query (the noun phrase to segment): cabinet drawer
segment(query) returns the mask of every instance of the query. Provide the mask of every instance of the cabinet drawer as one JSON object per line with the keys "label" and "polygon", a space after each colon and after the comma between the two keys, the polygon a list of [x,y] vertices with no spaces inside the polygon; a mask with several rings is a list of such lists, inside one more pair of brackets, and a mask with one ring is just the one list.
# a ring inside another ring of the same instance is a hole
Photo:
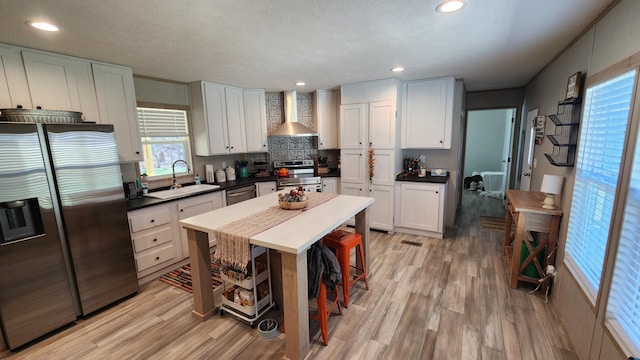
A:
{"label": "cabinet drawer", "polygon": [[136,232],[154,227],[170,223],[171,219],[171,215],[169,209],[165,208],[146,212],[142,214],[131,216],[129,220],[130,224],[131,232],[135,233]]}
{"label": "cabinet drawer", "polygon": [[175,254],[174,246],[171,244],[152,251],[147,254],[140,256],[136,258],[136,264],[138,272],[141,272],[147,269],[152,267],[163,263],[169,261],[174,260]]}
{"label": "cabinet drawer", "polygon": [[155,230],[155,229],[148,232],[142,234],[136,235],[132,238],[135,252],[141,252],[147,249],[169,242],[173,240],[173,229],[169,226],[163,226]]}

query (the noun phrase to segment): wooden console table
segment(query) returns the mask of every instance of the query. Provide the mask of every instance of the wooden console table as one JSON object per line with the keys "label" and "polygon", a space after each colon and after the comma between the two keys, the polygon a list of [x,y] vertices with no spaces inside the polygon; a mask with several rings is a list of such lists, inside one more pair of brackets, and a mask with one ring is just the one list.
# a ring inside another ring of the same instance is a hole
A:
{"label": "wooden console table", "polygon": [[[504,247],[504,253],[509,269],[509,284],[510,288],[516,288],[519,280],[537,284],[539,279],[521,274],[533,262],[540,278],[544,277],[546,265],[553,265],[560,222],[562,215],[562,209],[546,209],[541,207],[546,195],[540,192],[512,190],[506,190],[508,203],[505,220]],[[528,248],[529,256],[521,262],[523,244]],[[545,261],[541,264],[538,260],[537,255],[544,251]],[[538,245],[534,248],[531,243],[532,239],[538,241]],[[511,234],[513,224],[515,229],[513,236]]]}

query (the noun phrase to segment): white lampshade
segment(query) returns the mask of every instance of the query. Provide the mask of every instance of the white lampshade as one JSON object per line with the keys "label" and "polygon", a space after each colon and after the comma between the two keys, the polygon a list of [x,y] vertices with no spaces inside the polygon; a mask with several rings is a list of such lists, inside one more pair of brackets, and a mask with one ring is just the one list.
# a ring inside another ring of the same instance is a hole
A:
{"label": "white lampshade", "polygon": [[564,177],[555,175],[544,174],[540,190],[541,192],[545,193],[546,197],[543,203],[542,207],[548,209],[554,209],[556,208],[554,199],[554,195],[561,193]]}

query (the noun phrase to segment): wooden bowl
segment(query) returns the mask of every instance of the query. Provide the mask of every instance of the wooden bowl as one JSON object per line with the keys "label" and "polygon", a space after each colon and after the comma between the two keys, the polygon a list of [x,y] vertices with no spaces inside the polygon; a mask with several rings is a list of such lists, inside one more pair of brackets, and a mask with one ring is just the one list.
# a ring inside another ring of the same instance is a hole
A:
{"label": "wooden bowl", "polygon": [[282,209],[290,210],[301,209],[305,208],[308,204],[308,200],[304,200],[306,201],[296,202],[288,202],[278,201],[279,205]]}

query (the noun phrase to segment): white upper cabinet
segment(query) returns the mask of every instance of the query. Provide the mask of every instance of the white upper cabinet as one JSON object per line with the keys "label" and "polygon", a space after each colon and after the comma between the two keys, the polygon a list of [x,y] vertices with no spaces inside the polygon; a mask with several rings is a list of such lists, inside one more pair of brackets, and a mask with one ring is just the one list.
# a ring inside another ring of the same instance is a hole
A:
{"label": "white upper cabinet", "polygon": [[116,141],[121,162],[143,161],[142,146],[137,123],[136,99],[132,72],[130,68],[120,66],[97,63],[93,63],[92,66],[98,104],[99,118],[100,123],[114,125]]}
{"label": "white upper cabinet", "polygon": [[364,144],[365,122],[367,119],[367,104],[353,104],[349,105],[342,105],[340,108],[340,149],[364,149]]}
{"label": "white upper cabinet", "polygon": [[24,108],[31,108],[32,106],[26,75],[25,73],[20,50],[0,44],[0,108],[15,108],[20,105]]}
{"label": "white upper cabinet", "polygon": [[86,121],[98,121],[98,113],[95,90],[91,70],[91,63],[85,60],[54,54],[23,50],[22,55],[33,107],[39,106],[43,109],[56,110],[65,110],[82,112]]}
{"label": "white upper cabinet", "polygon": [[376,149],[392,149],[396,148],[396,143],[395,139],[396,131],[396,124],[395,107],[392,101],[385,101],[381,102],[369,103],[369,147]]}
{"label": "white upper cabinet", "polygon": [[244,89],[244,113],[246,129],[246,146],[248,152],[267,152],[268,148],[267,131],[266,110],[265,91],[260,89],[254,90]]}
{"label": "white upper cabinet", "polygon": [[401,145],[402,149],[417,148],[451,149],[451,136],[453,116],[453,107],[455,78],[451,76],[446,77],[407,82],[403,84],[403,106],[401,128]]}
{"label": "white upper cabinet", "polygon": [[244,112],[244,95],[243,90],[239,88],[225,87],[225,102],[227,114],[227,125],[228,145],[229,153],[243,153],[247,152],[246,139],[246,132]]}
{"label": "white upper cabinet", "polygon": [[314,94],[315,109],[318,129],[318,149],[336,149],[339,147],[338,120],[339,104],[340,100],[338,91],[324,90],[317,90]]}
{"label": "white upper cabinet", "polygon": [[241,153],[246,152],[245,122],[243,93],[242,89],[227,87],[217,84],[206,82],[196,82],[190,84],[190,89],[192,105],[192,119],[195,150],[196,155],[202,156]]}

